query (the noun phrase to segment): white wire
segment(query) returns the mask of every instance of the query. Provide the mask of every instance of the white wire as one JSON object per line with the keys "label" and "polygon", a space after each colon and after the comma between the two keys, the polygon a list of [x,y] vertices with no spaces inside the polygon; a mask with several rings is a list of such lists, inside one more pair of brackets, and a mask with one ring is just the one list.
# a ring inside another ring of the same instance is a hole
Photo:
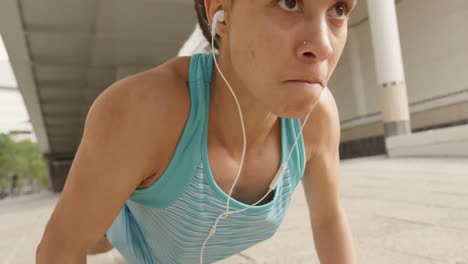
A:
{"label": "white wire", "polygon": [[216,59],[214,55],[214,39],[215,33],[212,38],[212,52],[214,57],[214,61],[219,72],[222,78],[223,78],[227,85],[230,91],[233,96],[237,106],[241,123],[242,130],[243,136],[243,150],[242,152],[240,166],[234,182],[230,190],[229,194],[229,198],[227,201],[227,207],[226,212],[230,211],[229,210],[229,205],[231,197],[231,195],[236,184],[240,176],[240,175],[243,165],[245,157],[247,141],[246,136],[245,126],[242,112],[241,107],[236,95],[231,86],[220,69]]}
{"label": "white wire", "polygon": [[[220,69],[215,56],[214,51],[214,39],[216,34],[212,34],[211,51],[212,52],[214,61],[219,73],[227,85],[230,91],[233,96],[237,106],[241,122],[242,131],[243,135],[243,149],[241,157],[241,160],[238,172],[229,193],[225,212],[221,214],[217,217],[213,226],[210,230],[209,234],[205,240],[202,246],[200,254],[200,264],[203,264],[203,255],[205,247],[210,238],[215,234],[216,230],[218,224],[221,219],[226,219],[230,215],[239,213],[247,210],[255,206],[265,199],[271,192],[275,188],[269,188],[268,192],[264,195],[261,199],[245,208],[235,211],[229,211],[229,207],[232,193],[235,186],[240,176],[244,161],[246,149],[246,144],[247,142],[244,121],[241,108],[235,93],[229,83]],[[295,138],[295,142],[293,146],[290,151],[286,160],[282,165],[286,167],[290,159],[300,137],[311,113],[315,108],[319,101],[323,93],[324,89],[322,89],[318,100],[314,105],[312,109],[307,115],[301,127],[300,131]]]}
{"label": "white wire", "polygon": [[216,34],[212,34],[212,38],[211,45],[212,46],[211,53],[212,51],[214,61],[219,73],[227,85],[230,91],[233,96],[237,106],[241,123],[242,130],[243,136],[243,147],[239,169],[233,184],[231,188],[229,193],[226,208],[226,212],[218,216],[216,220],[215,224],[211,230],[209,235],[203,244],[200,255],[200,263],[203,264],[203,252],[206,245],[210,237],[214,234],[218,223],[221,218],[225,219],[228,216],[231,197],[234,188],[238,180],[243,166],[246,150],[246,135],[244,121],[242,112],[240,104],[231,86],[220,69],[215,56],[214,51],[214,42]]}

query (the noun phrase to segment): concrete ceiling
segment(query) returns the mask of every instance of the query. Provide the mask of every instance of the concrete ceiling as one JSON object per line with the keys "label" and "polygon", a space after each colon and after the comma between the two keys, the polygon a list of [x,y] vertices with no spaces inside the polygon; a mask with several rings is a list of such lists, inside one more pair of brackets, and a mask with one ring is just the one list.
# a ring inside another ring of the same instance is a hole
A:
{"label": "concrete ceiling", "polygon": [[80,140],[87,111],[97,95],[118,79],[153,67],[175,56],[185,40],[193,30],[196,20],[192,0],[19,0],[0,0],[0,28],[19,87],[24,97],[42,152],[49,155],[73,157]]}

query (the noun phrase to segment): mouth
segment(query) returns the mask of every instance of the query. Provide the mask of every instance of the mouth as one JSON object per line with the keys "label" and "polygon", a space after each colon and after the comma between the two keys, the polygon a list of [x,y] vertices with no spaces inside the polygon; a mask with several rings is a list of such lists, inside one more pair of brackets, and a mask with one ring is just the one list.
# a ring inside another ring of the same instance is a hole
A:
{"label": "mouth", "polygon": [[321,82],[304,80],[288,80],[284,82],[295,86],[298,86],[310,88],[323,88],[323,84],[322,86]]}

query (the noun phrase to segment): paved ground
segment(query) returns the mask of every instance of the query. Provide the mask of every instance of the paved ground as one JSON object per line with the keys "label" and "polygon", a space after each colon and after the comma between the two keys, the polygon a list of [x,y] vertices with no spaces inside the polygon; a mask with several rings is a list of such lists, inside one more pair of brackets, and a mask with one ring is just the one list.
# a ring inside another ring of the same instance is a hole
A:
{"label": "paved ground", "polygon": [[[468,264],[468,159],[389,159],[380,156],[376,157],[343,161],[341,166],[342,188],[342,197],[352,229],[359,260],[362,264],[443,264]],[[0,264],[13,264],[34,263],[34,252],[49,216],[57,200],[57,195],[45,193],[28,197],[9,199],[0,202]],[[291,206],[281,228],[273,238],[263,243],[221,263],[318,263],[309,226],[308,215],[302,189],[297,189]],[[88,258],[88,263],[97,264],[126,263],[115,250],[108,253]]]}

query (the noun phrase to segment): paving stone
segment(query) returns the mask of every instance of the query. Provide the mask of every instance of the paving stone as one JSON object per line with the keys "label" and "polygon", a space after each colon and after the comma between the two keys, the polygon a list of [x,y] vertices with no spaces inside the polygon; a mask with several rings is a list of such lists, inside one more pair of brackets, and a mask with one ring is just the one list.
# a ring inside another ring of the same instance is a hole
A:
{"label": "paving stone", "polygon": [[[412,264],[468,264],[468,159],[430,158],[409,158],[389,159],[383,156],[378,156],[341,161],[341,197],[352,232],[359,264],[393,264],[397,263]],[[0,264],[25,264],[34,263],[35,250],[58,199],[59,194],[44,193],[0,200]],[[319,264],[315,250],[307,205],[301,184],[295,192],[286,216],[279,230],[272,239],[263,242],[239,254],[217,263],[224,264],[238,263],[242,264],[273,263]],[[89,264],[122,264],[127,263],[116,249],[106,253],[87,257]]]}

